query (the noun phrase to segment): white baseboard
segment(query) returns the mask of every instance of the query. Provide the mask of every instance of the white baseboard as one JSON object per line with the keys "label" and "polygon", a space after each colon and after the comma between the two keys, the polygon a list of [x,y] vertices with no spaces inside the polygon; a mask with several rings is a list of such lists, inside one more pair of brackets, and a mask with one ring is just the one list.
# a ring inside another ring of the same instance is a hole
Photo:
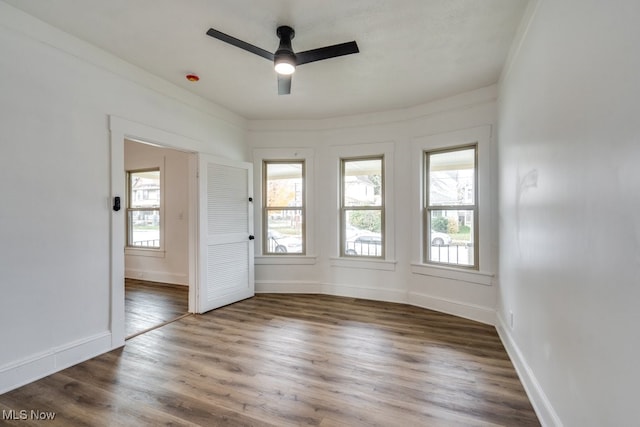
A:
{"label": "white baseboard", "polygon": [[255,293],[285,293],[322,294],[322,287],[318,282],[306,281],[268,281],[265,280],[261,281],[255,281]]}
{"label": "white baseboard", "polygon": [[303,293],[322,294],[347,297],[386,301],[393,302],[406,303],[406,292],[387,289],[370,288],[349,286],[345,285],[323,284],[318,282],[308,281],[255,281],[255,293]]}
{"label": "white baseboard", "polygon": [[493,326],[496,322],[496,314],[494,308],[485,307],[467,303],[446,299],[431,296],[415,292],[409,292],[408,295],[409,304],[420,307],[445,313],[472,320]]}
{"label": "white baseboard", "polygon": [[406,291],[402,290],[374,288],[360,287],[342,284],[341,285],[324,283],[322,287],[324,294],[347,297],[400,303],[408,303]]}
{"label": "white baseboard", "polygon": [[519,378],[523,385],[531,403],[543,427],[562,427],[563,425],[552,405],[526,361],[510,333],[503,318],[498,313],[496,328],[499,336],[515,368]]}
{"label": "white baseboard", "polygon": [[0,394],[32,382],[111,350],[111,332],[107,331],[103,333],[72,342],[67,344],[4,366],[0,367]]}
{"label": "white baseboard", "polygon": [[154,271],[134,269],[125,269],[125,278],[144,280],[148,281],[172,284],[188,286],[188,278],[187,274],[183,274],[159,271]]}

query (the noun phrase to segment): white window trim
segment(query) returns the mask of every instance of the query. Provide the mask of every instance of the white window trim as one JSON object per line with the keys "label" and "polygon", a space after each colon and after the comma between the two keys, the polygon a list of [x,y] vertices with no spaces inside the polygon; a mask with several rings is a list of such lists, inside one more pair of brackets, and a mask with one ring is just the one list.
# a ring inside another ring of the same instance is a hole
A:
{"label": "white window trim", "polygon": [[[413,274],[433,276],[487,285],[491,284],[494,273],[490,271],[494,266],[494,256],[491,251],[493,234],[491,221],[492,213],[491,168],[491,126],[487,125],[441,134],[414,138],[412,150],[412,182],[414,186],[415,203],[412,215],[412,221],[413,229],[417,231],[412,234],[412,253],[415,261],[411,263],[411,270]],[[478,243],[478,263],[477,270],[451,265],[442,265],[425,263],[424,230],[423,215],[425,187],[424,152],[453,148],[473,144],[477,144],[477,169]]]}
{"label": "white window trim", "polygon": [[125,247],[125,254],[127,255],[138,256],[151,257],[164,258],[166,253],[164,250],[156,248],[145,248]]}
{"label": "white window trim", "polygon": [[[332,267],[371,268],[387,270],[395,270],[396,263],[395,258],[395,188],[394,156],[395,146],[394,142],[381,142],[379,143],[340,145],[332,146],[330,152],[330,166],[327,178],[334,193],[330,195],[334,201],[336,214],[330,218],[330,230],[334,231],[329,237],[331,245],[331,255],[330,259]],[[357,158],[383,155],[384,184],[385,188],[384,195],[385,223],[384,250],[385,258],[381,259],[365,257],[340,257],[340,211],[341,201],[340,197],[341,159],[346,158]]]}
{"label": "white window trim", "polygon": [[[254,184],[255,246],[255,264],[260,265],[312,265],[316,263],[315,246],[315,209],[314,205],[315,175],[315,163],[314,150],[307,148],[278,148],[274,149],[253,149],[254,175]],[[262,237],[263,231],[263,168],[264,162],[274,160],[305,160],[305,228],[305,235],[306,239],[305,246],[306,251],[305,255],[271,255],[263,253]]]}
{"label": "white window trim", "polygon": [[[128,172],[149,169],[159,169],[160,173],[160,244],[160,248],[149,248],[128,246],[128,236],[125,234],[125,249],[124,251],[125,255],[164,258],[166,254],[165,247],[165,199],[165,164],[166,160],[163,155],[161,164],[149,164],[135,169],[127,170],[125,174],[127,199],[125,201],[125,214],[129,204],[128,196],[129,192]],[[125,233],[128,232],[129,225],[125,224]],[[125,221],[128,221],[128,214],[127,216]]]}
{"label": "white window trim", "polygon": [[329,264],[333,267],[356,268],[366,269],[371,270],[394,271],[396,270],[397,261],[384,260],[366,257],[359,258],[349,257],[332,257]]}

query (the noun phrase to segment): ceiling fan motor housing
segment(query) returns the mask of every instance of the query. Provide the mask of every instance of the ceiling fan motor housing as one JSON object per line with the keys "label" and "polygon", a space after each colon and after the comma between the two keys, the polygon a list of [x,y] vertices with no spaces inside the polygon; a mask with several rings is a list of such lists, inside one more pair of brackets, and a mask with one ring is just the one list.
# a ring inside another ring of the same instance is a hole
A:
{"label": "ceiling fan motor housing", "polygon": [[296,56],[292,48],[291,44],[291,40],[295,37],[295,33],[294,29],[288,26],[281,26],[277,28],[276,33],[280,40],[279,46],[274,55],[274,64],[281,62],[288,62],[295,66],[296,63]]}

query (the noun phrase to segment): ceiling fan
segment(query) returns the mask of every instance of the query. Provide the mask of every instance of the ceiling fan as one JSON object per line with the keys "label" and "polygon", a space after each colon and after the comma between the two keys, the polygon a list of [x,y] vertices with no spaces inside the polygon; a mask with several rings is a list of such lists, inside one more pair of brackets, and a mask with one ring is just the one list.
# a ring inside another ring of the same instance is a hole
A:
{"label": "ceiling fan", "polygon": [[297,66],[316,61],[357,53],[359,50],[356,42],[352,41],[296,53],[292,50],[291,41],[295,35],[295,31],[290,26],[279,26],[275,32],[280,40],[279,46],[275,53],[270,52],[226,34],[212,28],[207,31],[207,35],[225,42],[274,62],[274,68],[278,75],[278,94],[283,95],[290,94],[292,75]]}

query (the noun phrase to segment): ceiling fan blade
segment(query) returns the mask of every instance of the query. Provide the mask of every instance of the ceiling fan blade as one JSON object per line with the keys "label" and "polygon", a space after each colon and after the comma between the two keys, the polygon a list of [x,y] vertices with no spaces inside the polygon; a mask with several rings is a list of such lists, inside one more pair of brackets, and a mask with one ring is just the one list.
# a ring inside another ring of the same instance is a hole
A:
{"label": "ceiling fan blade", "polygon": [[355,41],[348,42],[297,53],[296,52],[297,65],[300,65],[316,61],[352,54],[359,52],[359,49]]}
{"label": "ceiling fan blade", "polygon": [[278,95],[286,95],[290,94],[291,90],[292,75],[278,75]]}
{"label": "ceiling fan blade", "polygon": [[225,42],[234,46],[255,54],[269,60],[274,61],[274,54],[263,49],[253,45],[221,32],[212,28],[207,31],[207,35]]}

